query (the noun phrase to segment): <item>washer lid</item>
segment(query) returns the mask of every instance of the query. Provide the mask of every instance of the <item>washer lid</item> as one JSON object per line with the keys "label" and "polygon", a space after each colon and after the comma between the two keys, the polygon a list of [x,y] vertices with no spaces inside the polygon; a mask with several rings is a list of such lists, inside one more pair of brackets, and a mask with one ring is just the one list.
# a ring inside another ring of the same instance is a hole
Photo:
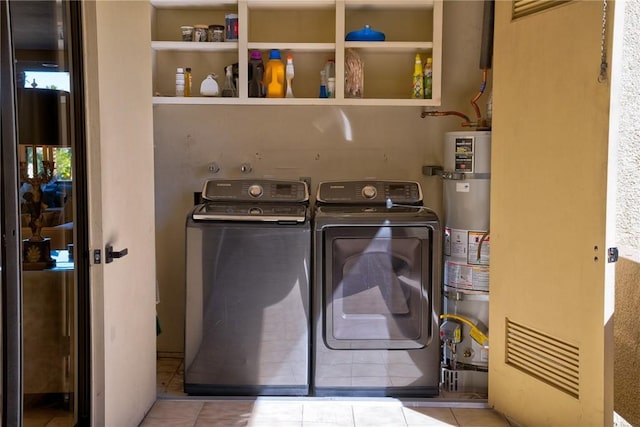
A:
{"label": "washer lid", "polygon": [[215,203],[209,202],[195,207],[192,214],[193,219],[199,221],[230,221],[261,222],[296,223],[304,223],[307,219],[307,206],[303,204],[285,204],[281,203],[275,204],[259,203]]}

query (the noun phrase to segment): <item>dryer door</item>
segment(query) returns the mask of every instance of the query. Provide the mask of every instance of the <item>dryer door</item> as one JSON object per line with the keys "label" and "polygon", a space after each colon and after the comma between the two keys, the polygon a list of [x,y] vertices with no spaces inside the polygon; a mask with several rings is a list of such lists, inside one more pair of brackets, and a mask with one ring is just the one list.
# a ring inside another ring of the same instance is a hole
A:
{"label": "dryer door", "polygon": [[330,349],[417,349],[425,347],[432,338],[435,328],[430,321],[435,317],[433,285],[438,286],[434,269],[433,228],[426,226],[345,226],[326,228],[324,235],[324,273],[323,288],[325,305],[324,328],[325,342]]}

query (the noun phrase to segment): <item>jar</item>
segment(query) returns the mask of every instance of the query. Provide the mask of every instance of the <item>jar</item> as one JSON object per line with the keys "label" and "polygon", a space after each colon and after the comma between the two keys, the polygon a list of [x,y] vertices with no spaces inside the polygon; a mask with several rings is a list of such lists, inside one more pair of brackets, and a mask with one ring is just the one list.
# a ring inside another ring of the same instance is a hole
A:
{"label": "jar", "polygon": [[226,37],[226,41],[238,41],[238,14],[225,14]]}
{"label": "jar", "polygon": [[194,30],[194,26],[181,26],[181,29],[182,41],[193,41]]}
{"label": "jar", "polygon": [[211,42],[223,42],[224,40],[224,29],[225,29],[224,25],[209,25],[208,30],[208,41]]}
{"label": "jar", "polygon": [[208,27],[207,25],[195,25],[194,28],[194,41],[197,42],[205,42],[207,41],[207,37]]}

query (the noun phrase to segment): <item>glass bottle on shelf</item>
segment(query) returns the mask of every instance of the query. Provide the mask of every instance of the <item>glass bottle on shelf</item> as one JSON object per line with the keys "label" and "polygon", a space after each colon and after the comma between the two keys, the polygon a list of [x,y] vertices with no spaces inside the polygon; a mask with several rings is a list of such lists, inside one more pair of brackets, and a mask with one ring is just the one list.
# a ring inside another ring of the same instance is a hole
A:
{"label": "glass bottle on shelf", "polygon": [[188,97],[192,96],[192,77],[191,70],[190,66],[185,68],[184,79],[184,97]]}

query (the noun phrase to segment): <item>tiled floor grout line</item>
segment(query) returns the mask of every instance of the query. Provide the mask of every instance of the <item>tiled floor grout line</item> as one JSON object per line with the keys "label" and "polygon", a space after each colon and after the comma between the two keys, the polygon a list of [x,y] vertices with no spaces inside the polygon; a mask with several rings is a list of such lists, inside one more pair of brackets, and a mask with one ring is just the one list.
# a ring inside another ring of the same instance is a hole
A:
{"label": "tiled floor grout line", "polygon": [[456,426],[460,427],[461,425],[457,418],[455,413],[452,408],[449,408],[449,410],[451,413],[454,420],[455,420]]}

